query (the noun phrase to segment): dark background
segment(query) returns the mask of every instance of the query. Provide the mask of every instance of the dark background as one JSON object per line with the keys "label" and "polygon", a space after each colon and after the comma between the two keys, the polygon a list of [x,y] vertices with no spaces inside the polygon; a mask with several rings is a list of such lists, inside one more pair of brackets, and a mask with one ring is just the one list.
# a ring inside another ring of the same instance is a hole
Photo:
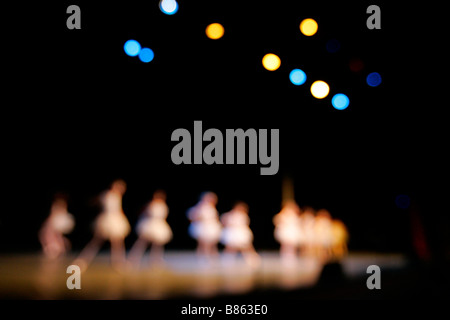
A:
{"label": "dark background", "polygon": [[[168,221],[174,232],[174,240],[166,246],[173,249],[194,249],[195,243],[187,234],[186,210],[196,202],[201,191],[210,190],[217,192],[219,213],[228,210],[236,200],[247,201],[257,249],[274,249],[279,247],[273,238],[272,216],[280,210],[282,178],[290,177],[294,180],[296,201],[301,205],[327,209],[347,224],[351,236],[350,249],[414,253],[411,232],[411,216],[418,215],[426,234],[428,247],[440,257],[449,257],[449,219],[437,204],[446,194],[437,184],[446,171],[440,169],[442,145],[437,139],[442,138],[442,119],[432,98],[439,94],[427,74],[439,67],[439,52],[428,48],[435,30],[440,28],[430,15],[410,5],[362,1],[343,3],[267,1],[180,1],[179,12],[172,16],[163,15],[155,1],[118,3],[86,1],[25,5],[10,10],[7,25],[5,68],[8,83],[2,125],[4,206],[0,218],[0,247],[3,252],[39,251],[37,231],[47,215],[54,193],[63,192],[69,195],[69,211],[75,215],[77,226],[70,236],[75,250],[80,250],[91,237],[91,223],[100,210],[96,198],[116,178],[123,178],[129,186],[124,201],[124,210],[133,226],[154,190],[162,188],[167,191],[170,210]],[[280,170],[276,176],[259,176],[259,165],[173,165],[170,158],[172,131],[178,128],[193,130],[193,120],[202,120],[204,129],[249,128],[280,129]],[[155,51],[155,59],[147,64],[126,55],[122,46],[130,38]],[[81,30],[67,30],[65,10],[72,3],[81,7]],[[381,7],[382,30],[368,30],[366,9],[372,3]],[[310,83],[319,79],[328,82],[332,90],[327,98],[317,101],[309,92]],[[319,24],[318,33],[312,37],[303,36],[297,27],[304,18],[314,18]],[[281,57],[281,67],[274,73],[262,68],[261,59],[269,51]],[[224,38],[214,41],[205,36],[206,25],[217,21],[225,27]],[[332,108],[331,97],[339,91],[349,95],[350,106],[341,112]],[[309,77],[304,85],[297,87],[289,82],[289,72],[295,68],[302,68]],[[374,71],[381,73],[382,85],[372,88],[365,83],[366,74]],[[398,208],[394,200],[399,194],[408,196],[412,204],[406,209]],[[339,40],[341,47],[337,53],[328,53],[325,43],[332,39]],[[349,64],[352,59],[360,59],[365,65],[360,72],[350,71]],[[133,232],[126,240],[128,248],[136,238]]]}

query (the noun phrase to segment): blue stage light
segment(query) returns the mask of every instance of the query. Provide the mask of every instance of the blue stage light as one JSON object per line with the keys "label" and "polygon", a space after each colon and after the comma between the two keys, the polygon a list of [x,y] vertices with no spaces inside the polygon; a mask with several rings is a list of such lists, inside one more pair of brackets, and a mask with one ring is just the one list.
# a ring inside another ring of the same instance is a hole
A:
{"label": "blue stage light", "polygon": [[334,108],[338,110],[342,110],[347,108],[350,102],[348,97],[345,94],[339,93],[335,95],[334,95],[332,99],[332,104]]}
{"label": "blue stage light", "polygon": [[327,42],[326,47],[327,51],[331,53],[335,53],[335,52],[339,51],[340,47],[340,43],[339,41],[335,39],[332,39]]}
{"label": "blue stage light", "polygon": [[300,85],[304,84],[307,78],[305,72],[300,69],[294,69],[290,72],[289,77],[290,81],[295,85]]}
{"label": "blue stage light", "polygon": [[373,72],[369,74],[366,79],[367,84],[372,87],[376,87],[380,84],[382,80],[380,74],[376,72]]}
{"label": "blue stage light", "polygon": [[178,3],[174,0],[161,0],[159,4],[160,10],[164,13],[168,15],[172,15],[176,13],[178,10]]}
{"label": "blue stage light", "polygon": [[124,50],[126,54],[133,57],[138,55],[141,49],[141,45],[135,40],[127,40],[124,46]]}
{"label": "blue stage light", "polygon": [[153,60],[154,56],[154,52],[151,49],[147,48],[142,48],[140,51],[139,55],[139,59],[143,62],[147,63]]}
{"label": "blue stage light", "polygon": [[409,196],[407,195],[398,195],[395,199],[395,203],[397,207],[402,209],[406,209],[410,206],[411,200]]}

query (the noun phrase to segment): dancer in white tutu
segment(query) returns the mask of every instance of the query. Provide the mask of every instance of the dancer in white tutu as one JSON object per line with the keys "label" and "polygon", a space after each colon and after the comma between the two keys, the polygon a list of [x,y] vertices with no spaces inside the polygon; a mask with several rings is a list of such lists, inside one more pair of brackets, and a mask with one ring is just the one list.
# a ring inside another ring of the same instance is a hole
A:
{"label": "dancer in white tutu", "polygon": [[339,260],[343,258],[347,254],[348,250],[347,245],[349,238],[348,230],[345,225],[342,221],[337,219],[333,219],[332,224],[332,254],[334,259]]}
{"label": "dancer in white tutu", "polygon": [[308,256],[315,255],[315,235],[314,231],[315,221],[315,210],[310,207],[303,207],[300,217],[300,225],[301,235],[298,240],[299,240],[299,244],[300,254]]}
{"label": "dancer in white tutu", "polygon": [[243,202],[238,202],[231,211],[228,212],[221,215],[220,219],[224,227],[221,238],[221,243],[225,245],[225,254],[235,254],[240,252],[243,256],[246,262],[251,266],[258,266],[260,262],[260,258],[253,246],[253,234],[249,226],[250,222],[248,214],[248,206]]}
{"label": "dancer in white tutu", "polygon": [[63,235],[70,233],[73,229],[75,224],[73,216],[67,211],[67,201],[63,198],[58,196],[53,202],[51,206],[50,214],[43,224],[39,232],[39,239],[45,256],[51,259],[55,259],[67,252],[70,248],[70,241]]}
{"label": "dancer in white tutu", "polygon": [[292,260],[296,258],[297,254],[298,245],[300,241],[300,209],[297,204],[292,200],[288,200],[285,204],[280,212],[274,216],[273,221],[275,227],[274,236],[276,240],[280,243],[280,255],[283,260]]}
{"label": "dancer in white tutu", "polygon": [[331,257],[333,240],[332,225],[332,221],[330,213],[326,209],[318,210],[315,220],[314,227],[314,242],[315,252],[318,258],[324,261],[326,261]]}
{"label": "dancer in white tutu", "polygon": [[166,195],[164,191],[159,190],[154,193],[152,201],[147,206],[142,216],[138,221],[136,229],[138,236],[137,240],[130,251],[129,257],[133,265],[138,266],[141,259],[149,243],[151,243],[150,259],[161,263],[163,258],[164,245],[168,243],[172,238],[173,235],[170,227],[166,220],[169,210],[166,201]]}
{"label": "dancer in white tutu", "polygon": [[73,263],[79,265],[83,271],[93,259],[98,252],[105,241],[109,241],[111,245],[111,261],[114,267],[122,267],[125,261],[125,249],[124,240],[131,230],[129,223],[122,209],[122,198],[126,190],[126,183],[122,180],[115,180],[112,184],[110,189],[103,194],[101,199],[103,207],[103,210],[97,218],[95,224],[94,237],[82,251],[79,256]]}
{"label": "dancer in white tutu", "polygon": [[218,200],[216,194],[212,192],[206,192],[201,195],[200,200],[197,204],[189,209],[187,213],[187,216],[191,223],[188,230],[191,237],[197,240],[198,245],[197,248],[197,254],[210,258],[218,255],[217,245],[220,239],[222,226],[219,220],[219,216],[216,208],[217,200]]}

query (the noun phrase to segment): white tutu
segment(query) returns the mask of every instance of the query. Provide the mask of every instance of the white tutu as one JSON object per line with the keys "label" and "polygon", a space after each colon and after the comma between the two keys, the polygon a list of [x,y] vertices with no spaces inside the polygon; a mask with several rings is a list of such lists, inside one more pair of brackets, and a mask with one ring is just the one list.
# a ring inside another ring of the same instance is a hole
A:
{"label": "white tutu", "polygon": [[283,223],[282,225],[278,225],[275,229],[274,234],[275,239],[280,243],[284,244],[297,245],[301,240],[301,238],[300,231],[298,226],[294,224],[285,224]]}
{"label": "white tutu", "polygon": [[129,233],[131,229],[128,220],[123,212],[102,212],[98,217],[95,223],[95,229],[97,234],[106,239],[124,239]]}
{"label": "white tutu", "polygon": [[221,234],[222,226],[218,218],[218,213],[215,207],[212,205],[204,203],[200,203],[188,210],[188,218],[192,221],[189,227],[188,232],[191,237],[199,241],[201,241],[213,243],[217,243],[220,239]]}
{"label": "white tutu", "polygon": [[333,245],[337,245],[346,244],[348,240],[348,234],[344,224],[335,222],[332,226],[332,232],[333,238],[332,236]]}
{"label": "white tutu", "polygon": [[220,240],[221,232],[221,225],[219,221],[211,219],[206,221],[198,221],[192,222],[190,226],[188,231],[191,237],[198,240],[206,242],[217,242]]}
{"label": "white tutu", "polygon": [[154,218],[149,218],[147,217],[140,220],[137,225],[137,232],[139,236],[144,238],[148,241],[163,245],[169,242],[172,238],[172,232],[170,227],[168,223],[164,219]]}
{"label": "white tutu", "polygon": [[315,219],[313,215],[311,214],[303,214],[300,218],[300,228],[299,245],[311,245],[315,244],[315,229],[314,227],[315,223]]}
{"label": "white tutu", "polygon": [[320,246],[327,247],[331,246],[333,241],[332,226],[331,221],[323,219],[319,219],[316,223],[314,227],[314,232],[315,244]]}
{"label": "white tutu", "polygon": [[248,247],[252,244],[253,240],[253,236],[252,232],[249,227],[245,226],[233,226],[224,228],[221,237],[221,243],[227,246],[238,248],[244,248]]}
{"label": "white tutu", "polygon": [[297,237],[298,245],[303,246],[307,244],[308,244],[309,241],[307,233],[302,226],[301,228],[300,226]]}
{"label": "white tutu", "polygon": [[275,226],[274,235],[275,239],[281,244],[296,246],[301,242],[304,241],[304,234],[302,234],[301,225],[301,220],[296,210],[289,207],[284,207],[281,212],[274,216],[274,222]]}
{"label": "white tutu", "polygon": [[316,243],[314,231],[313,227],[307,228],[305,227],[303,231],[303,234],[304,240],[302,244],[309,245],[313,245]]}
{"label": "white tutu", "polygon": [[65,234],[69,233],[73,230],[75,223],[73,215],[72,215],[68,213],[58,213],[51,216],[49,222],[51,226],[52,229],[63,234]]}

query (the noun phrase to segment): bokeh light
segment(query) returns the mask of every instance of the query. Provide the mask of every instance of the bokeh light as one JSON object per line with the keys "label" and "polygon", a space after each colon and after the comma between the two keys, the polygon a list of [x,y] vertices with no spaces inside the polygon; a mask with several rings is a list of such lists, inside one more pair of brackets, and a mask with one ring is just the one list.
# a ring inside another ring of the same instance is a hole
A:
{"label": "bokeh light", "polygon": [[339,51],[340,47],[340,43],[339,41],[335,39],[332,39],[328,41],[326,45],[326,48],[329,53],[334,53],[338,51]]}
{"label": "bokeh light", "polygon": [[409,208],[411,201],[410,197],[407,195],[397,195],[395,199],[395,203],[398,208],[405,209]]}
{"label": "bokeh light", "polygon": [[335,95],[334,95],[332,99],[332,104],[334,108],[338,110],[342,110],[346,109],[349,105],[350,101],[348,97],[345,94],[339,93]]}
{"label": "bokeh light", "polygon": [[308,18],[309,19],[304,19],[300,24],[300,30],[304,35],[308,36],[312,36],[316,33],[318,29],[318,25],[316,21],[314,19]]}
{"label": "bokeh light", "polygon": [[357,58],[353,58],[355,59],[350,60],[349,65],[350,70],[353,72],[359,72],[364,68],[364,64],[363,61]]}
{"label": "bokeh light", "polygon": [[376,72],[373,72],[369,74],[366,79],[367,84],[372,87],[376,87],[381,84],[381,78],[380,74]]}
{"label": "bokeh light", "polygon": [[143,62],[147,63],[152,61],[154,57],[154,52],[149,48],[142,48],[140,51],[139,55],[139,59]]}
{"label": "bokeh light", "polygon": [[178,3],[174,0],[161,0],[159,4],[159,7],[162,12],[168,15],[172,15],[176,13],[178,10]]}
{"label": "bokeh light", "polygon": [[213,24],[208,25],[205,31],[208,38],[213,39],[213,40],[220,39],[224,34],[224,28],[221,24],[217,23],[211,23]]}
{"label": "bokeh light", "polygon": [[304,84],[307,78],[307,77],[304,71],[300,69],[293,69],[290,73],[289,78],[291,82],[295,85],[300,85]]}
{"label": "bokeh light", "polygon": [[270,71],[274,71],[278,69],[279,68],[281,64],[281,60],[280,59],[277,55],[270,53],[268,53],[263,57],[262,62],[264,68]]}
{"label": "bokeh light", "polygon": [[330,89],[327,83],[323,81],[319,80],[317,81],[316,81],[312,84],[310,89],[311,93],[314,97],[318,99],[322,99],[326,97],[329,93]]}
{"label": "bokeh light", "polygon": [[125,42],[124,46],[124,50],[126,54],[133,57],[138,55],[141,49],[141,46],[138,41],[134,40],[129,40]]}

